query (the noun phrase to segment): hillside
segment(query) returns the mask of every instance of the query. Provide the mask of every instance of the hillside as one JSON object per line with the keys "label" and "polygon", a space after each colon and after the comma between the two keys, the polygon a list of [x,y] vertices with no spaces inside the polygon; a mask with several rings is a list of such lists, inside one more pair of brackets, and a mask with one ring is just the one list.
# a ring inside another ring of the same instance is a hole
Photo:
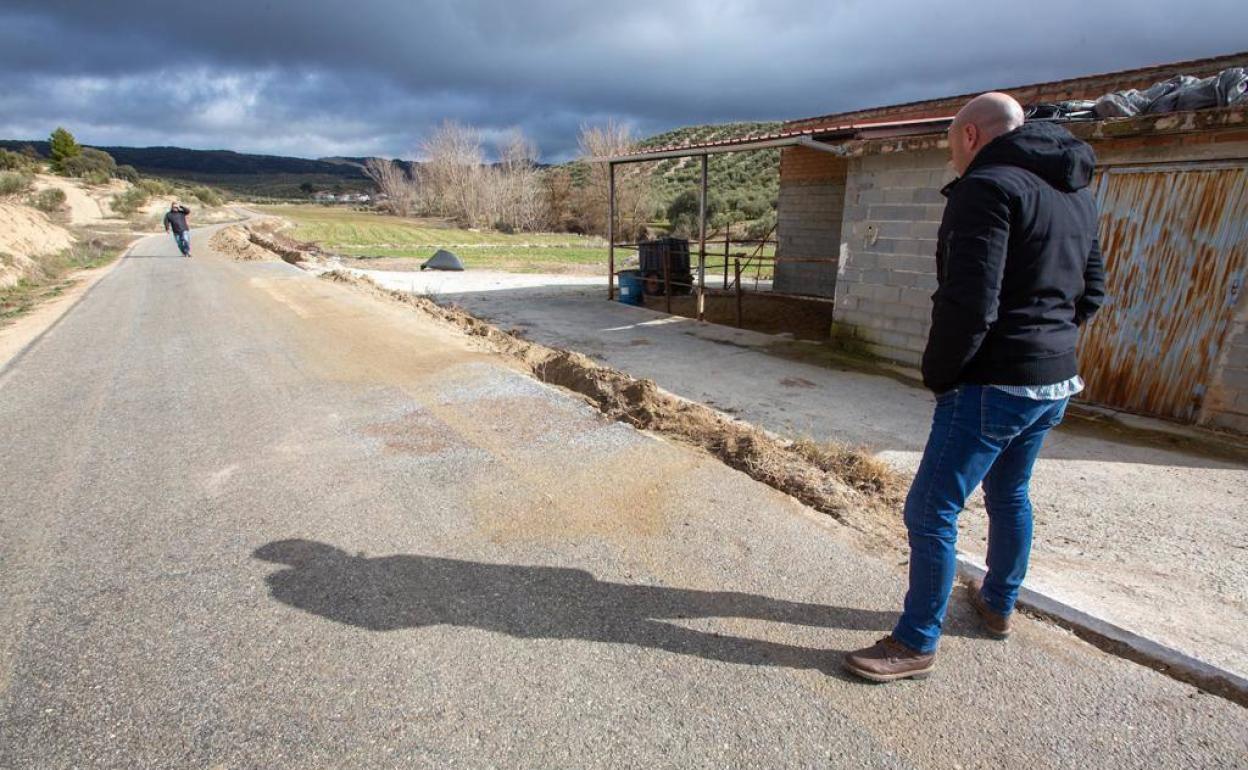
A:
{"label": "hillside", "polygon": [[[128,147],[106,146],[100,148],[114,157],[118,164],[131,165],[144,175],[191,181],[220,187],[236,194],[281,197],[307,197],[301,186],[338,191],[367,191],[373,187],[362,171],[363,159],[314,160],[283,156],[241,153],[225,150],[196,150],[173,147]],[[48,142],[0,140],[0,148],[18,151],[28,144],[44,157],[48,156]]]}
{"label": "hillside", "polygon": [[[711,155],[708,164],[708,185],[716,193],[728,199],[755,196],[773,202],[778,194],[779,172],[779,149]],[[686,127],[653,136],[638,143],[641,149],[694,144],[742,137],[779,131],[781,123],[750,122]],[[656,197],[666,203],[684,190],[697,189],[700,182],[700,160],[696,158],[666,159],[655,164],[653,171]]]}
{"label": "hillside", "polygon": [[[736,223],[756,223],[763,232],[774,222],[779,183],[779,149],[771,149],[737,153],[727,153],[709,156],[708,175],[713,228],[722,224],[722,217],[716,217],[714,212],[720,212]],[[662,160],[649,164],[656,220],[664,220],[669,206],[683,193],[687,193],[686,202],[695,201],[700,184],[700,159],[695,157]],[[683,127],[646,138],[636,143],[639,149],[683,146],[711,141],[740,138],[777,131],[782,124],[771,122],[740,122]],[[564,164],[578,183],[586,178],[588,169],[581,160]]]}

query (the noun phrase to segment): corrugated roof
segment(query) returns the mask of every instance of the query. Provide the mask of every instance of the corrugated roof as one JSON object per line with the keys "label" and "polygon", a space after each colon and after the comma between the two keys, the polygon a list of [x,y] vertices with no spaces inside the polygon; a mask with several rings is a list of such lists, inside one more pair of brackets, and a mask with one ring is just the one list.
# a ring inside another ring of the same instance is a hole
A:
{"label": "corrugated roof", "polygon": [[722,148],[801,137],[824,138],[841,135],[845,138],[851,138],[858,134],[886,130],[909,128],[936,124],[952,120],[951,116],[946,117],[918,119],[912,120],[868,122],[775,132],[690,144],[668,145],[660,147],[640,149],[621,157],[631,157],[662,154],[683,151],[697,154],[709,149]]}

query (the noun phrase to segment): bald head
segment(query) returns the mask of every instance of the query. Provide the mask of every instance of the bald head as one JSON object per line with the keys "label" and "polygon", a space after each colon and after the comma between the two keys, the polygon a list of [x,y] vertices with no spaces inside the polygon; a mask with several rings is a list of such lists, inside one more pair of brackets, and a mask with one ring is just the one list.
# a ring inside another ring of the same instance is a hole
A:
{"label": "bald head", "polygon": [[963,174],[979,150],[996,138],[1021,126],[1024,121],[1024,113],[1020,104],[1009,95],[997,92],[989,92],[976,97],[966,104],[956,115],[948,131],[952,165],[959,175]]}

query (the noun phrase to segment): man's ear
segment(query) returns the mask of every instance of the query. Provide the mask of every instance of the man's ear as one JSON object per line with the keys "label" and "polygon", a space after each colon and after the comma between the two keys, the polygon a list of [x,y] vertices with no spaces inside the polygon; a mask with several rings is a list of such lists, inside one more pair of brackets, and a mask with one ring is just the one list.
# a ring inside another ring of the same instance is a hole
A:
{"label": "man's ear", "polygon": [[974,149],[979,149],[982,133],[976,124],[968,122],[963,127],[967,141],[967,147]]}

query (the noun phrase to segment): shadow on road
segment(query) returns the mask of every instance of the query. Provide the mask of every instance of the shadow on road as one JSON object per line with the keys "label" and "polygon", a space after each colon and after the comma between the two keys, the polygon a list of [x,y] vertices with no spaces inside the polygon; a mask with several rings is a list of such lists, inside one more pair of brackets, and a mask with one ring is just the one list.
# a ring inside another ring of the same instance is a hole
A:
{"label": "shadow on road", "polygon": [[400,555],[371,558],[351,555],[331,545],[299,539],[270,542],[254,551],[255,558],[288,566],[266,577],[272,596],[283,603],[338,622],[378,632],[443,624],[477,628],[524,638],[573,639],[647,647],[724,662],[812,669],[840,675],[840,656],[837,652],[697,631],[664,621],[716,617],[743,618],[829,628],[891,630],[895,613],[793,602],[744,593],[706,591],[606,582],[581,569],[484,563],[417,555]]}

